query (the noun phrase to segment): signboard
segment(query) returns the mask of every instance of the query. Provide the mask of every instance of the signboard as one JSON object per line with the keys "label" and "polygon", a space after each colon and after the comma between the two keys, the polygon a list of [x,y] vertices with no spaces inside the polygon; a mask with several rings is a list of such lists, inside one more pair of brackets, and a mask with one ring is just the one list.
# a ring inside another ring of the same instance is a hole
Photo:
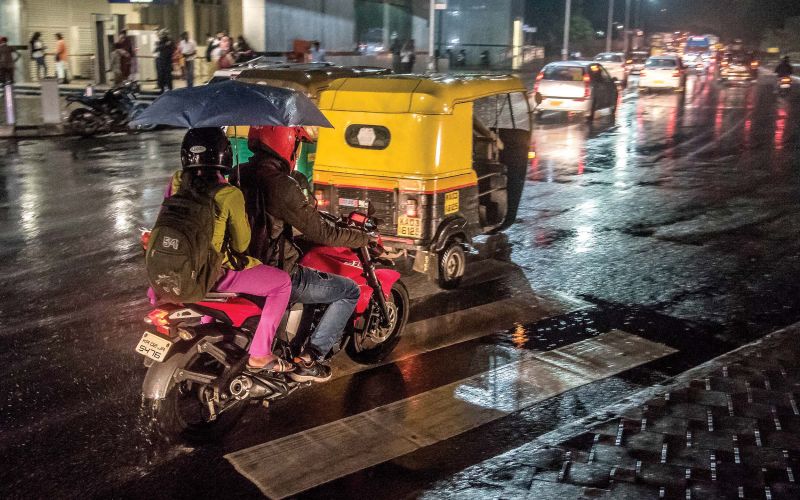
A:
{"label": "signboard", "polygon": [[434,3],[434,9],[437,10],[446,10],[447,8],[447,4],[448,3],[439,1]]}

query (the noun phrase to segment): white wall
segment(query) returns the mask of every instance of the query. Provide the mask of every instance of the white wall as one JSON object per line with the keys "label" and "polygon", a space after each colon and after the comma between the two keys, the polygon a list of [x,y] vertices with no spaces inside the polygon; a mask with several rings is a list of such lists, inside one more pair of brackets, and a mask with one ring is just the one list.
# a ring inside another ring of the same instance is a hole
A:
{"label": "white wall", "polygon": [[248,43],[257,51],[265,51],[266,41],[265,16],[266,4],[265,0],[242,0],[243,34]]}

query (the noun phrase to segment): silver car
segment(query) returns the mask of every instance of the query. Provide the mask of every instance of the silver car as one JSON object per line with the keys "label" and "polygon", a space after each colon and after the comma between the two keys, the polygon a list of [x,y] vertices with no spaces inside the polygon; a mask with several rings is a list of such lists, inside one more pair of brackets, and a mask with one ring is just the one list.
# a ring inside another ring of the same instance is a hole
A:
{"label": "silver car", "polygon": [[616,111],[618,94],[615,81],[600,64],[590,61],[564,61],[551,63],[545,66],[537,76],[534,91],[541,95],[542,101],[537,107],[537,117],[544,111],[581,112],[589,121],[593,120],[596,111],[602,109],[609,109],[613,117]]}

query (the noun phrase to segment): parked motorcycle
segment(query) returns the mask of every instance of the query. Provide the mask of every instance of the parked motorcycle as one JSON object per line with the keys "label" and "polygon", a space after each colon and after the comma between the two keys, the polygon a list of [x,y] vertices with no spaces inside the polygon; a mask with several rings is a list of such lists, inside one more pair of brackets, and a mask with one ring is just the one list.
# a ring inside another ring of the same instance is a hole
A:
{"label": "parked motorcycle", "polygon": [[[233,427],[249,403],[260,403],[267,407],[270,402],[287,396],[306,383],[293,382],[286,374],[267,372],[252,374],[246,371],[247,351],[260,317],[264,298],[232,293],[212,293],[200,303],[160,306],[150,312],[145,320],[148,326],[135,351],[144,356],[148,369],[142,388],[145,405],[157,430],[163,437],[202,441],[217,437]],[[410,306],[409,295],[397,271],[376,265],[391,266],[391,260],[381,258],[383,248],[380,241],[376,244],[356,249],[315,246],[306,251],[299,262],[303,266],[351,278],[359,285],[361,295],[338,350],[344,349],[353,360],[367,364],[381,361],[395,348],[407,323]],[[273,352],[287,359],[299,353],[328,305],[289,305],[277,334]],[[377,230],[377,220],[359,211],[339,219],[327,215],[339,224],[372,232]],[[200,322],[204,316],[213,318],[214,322]]]}
{"label": "parked motorcycle", "polygon": [[791,90],[792,84],[792,80],[790,76],[784,76],[778,78],[778,92],[780,96],[785,97],[791,94]]}
{"label": "parked motorcycle", "polygon": [[[137,82],[128,81],[117,87],[110,89],[99,96],[91,95],[82,95],[68,96],[66,99],[69,104],[76,103],[83,105],[71,112],[67,120],[67,126],[75,133],[84,137],[128,129],[128,123],[147,108],[147,103],[137,101],[137,93],[141,90]],[[137,130],[153,130],[156,125],[145,125],[137,128]]]}

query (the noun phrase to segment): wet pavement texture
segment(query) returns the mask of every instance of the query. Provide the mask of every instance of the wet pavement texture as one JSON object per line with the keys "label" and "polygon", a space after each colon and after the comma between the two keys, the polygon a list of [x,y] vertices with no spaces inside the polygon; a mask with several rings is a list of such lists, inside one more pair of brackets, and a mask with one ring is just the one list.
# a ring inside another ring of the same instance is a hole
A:
{"label": "wet pavement texture", "polygon": [[[0,141],[0,355],[2,404],[0,494],[5,497],[120,497],[258,496],[261,490],[236,472],[225,455],[298,433],[496,370],[620,330],[678,351],[515,410],[481,426],[306,491],[308,497],[367,495],[414,496],[451,478],[475,485],[486,479],[470,467],[515,448],[800,318],[800,178],[800,99],[776,97],[772,77],[748,87],[722,87],[709,80],[692,77],[685,95],[673,93],[638,95],[633,84],[623,95],[616,121],[600,115],[591,127],[578,118],[546,114],[535,124],[532,163],[517,223],[506,231],[511,249],[511,262],[490,261],[474,266],[460,290],[441,292],[418,276],[406,277],[414,301],[409,331],[390,360],[378,367],[366,367],[338,358],[333,382],[301,391],[267,409],[253,408],[223,442],[202,448],[152,446],[148,424],[141,418],[139,391],[145,368],[133,350],[148,309],[137,230],[154,222],[168,176],[178,164],[179,130],[83,139]],[[286,450],[287,457],[302,463],[302,450]]]}

